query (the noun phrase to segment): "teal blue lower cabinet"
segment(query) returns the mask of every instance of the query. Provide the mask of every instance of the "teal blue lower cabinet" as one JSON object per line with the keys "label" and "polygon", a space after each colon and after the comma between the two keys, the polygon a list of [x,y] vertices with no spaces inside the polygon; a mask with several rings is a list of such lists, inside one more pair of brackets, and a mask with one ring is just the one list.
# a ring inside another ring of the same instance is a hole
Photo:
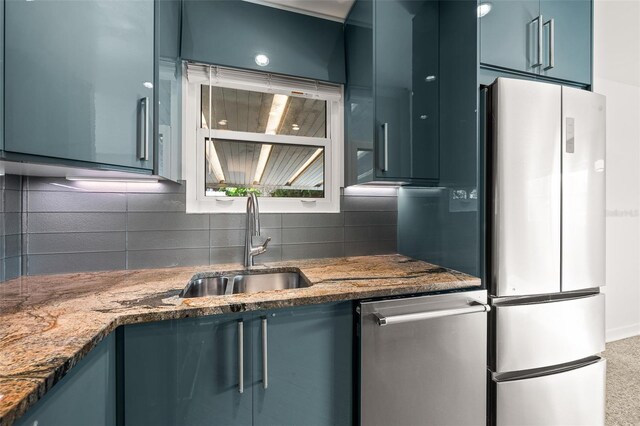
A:
{"label": "teal blue lower cabinet", "polygon": [[352,303],[342,303],[241,314],[219,315],[126,326],[124,330],[123,348],[124,354],[123,419],[125,425],[345,425],[352,424]]}
{"label": "teal blue lower cabinet", "polygon": [[16,422],[16,426],[88,426],[111,426],[116,425],[116,355],[115,332],[100,343],[85,357],[39,401],[22,417]]}
{"label": "teal blue lower cabinet", "polygon": [[254,339],[253,422],[254,426],[281,425],[352,425],[352,402],[353,374],[352,362],[353,319],[351,303],[334,304],[269,311],[257,316],[258,327],[253,327]]}
{"label": "teal blue lower cabinet", "polygon": [[[250,317],[239,315],[219,315],[126,326],[124,332],[124,422],[126,426],[139,425],[250,425],[252,421],[251,366],[251,346]],[[240,378],[242,374],[244,390],[241,394]],[[242,354],[242,369],[239,361]]]}

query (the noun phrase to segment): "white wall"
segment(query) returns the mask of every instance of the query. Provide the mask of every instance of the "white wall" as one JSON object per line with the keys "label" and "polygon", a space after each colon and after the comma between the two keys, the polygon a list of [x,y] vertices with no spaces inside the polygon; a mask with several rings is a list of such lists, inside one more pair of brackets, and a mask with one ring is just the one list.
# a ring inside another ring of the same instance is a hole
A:
{"label": "white wall", "polygon": [[605,291],[607,299],[607,340],[609,341],[640,334],[640,223],[638,211],[640,206],[640,53],[640,0],[595,0],[594,19],[594,91],[607,95],[607,286]]}

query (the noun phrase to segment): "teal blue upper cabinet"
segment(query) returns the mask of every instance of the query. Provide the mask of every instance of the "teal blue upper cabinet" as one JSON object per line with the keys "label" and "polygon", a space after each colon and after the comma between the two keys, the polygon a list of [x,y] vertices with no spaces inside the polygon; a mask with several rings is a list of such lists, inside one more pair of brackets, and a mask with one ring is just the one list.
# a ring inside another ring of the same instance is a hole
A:
{"label": "teal blue upper cabinet", "polygon": [[489,3],[491,7],[490,12],[480,18],[481,38],[481,63],[483,64],[501,67],[523,72],[538,73],[539,66],[536,62],[536,54],[535,49],[538,43],[535,39],[537,27],[533,21],[539,14],[540,5],[539,0],[497,0]]}
{"label": "teal blue upper cabinet", "polygon": [[154,139],[156,143],[154,149],[154,170],[155,174],[174,181],[181,179],[181,110],[182,100],[181,84],[182,72],[180,54],[181,0],[158,0],[156,7],[156,39],[158,55],[157,59],[155,92],[154,97],[156,99],[154,115]]}
{"label": "teal blue upper cabinet", "polygon": [[350,302],[254,313],[220,315],[126,326],[124,332],[124,421],[127,426],[144,425],[278,425],[291,424],[320,425],[349,425],[352,419],[352,315]]}
{"label": "teal blue upper cabinet", "polygon": [[537,75],[585,86],[591,84],[592,20],[592,0],[496,0],[482,3],[490,6],[489,11],[480,18],[481,38],[481,65],[489,67]]}
{"label": "teal blue upper cabinet", "polygon": [[[470,1],[448,0],[356,0],[345,24],[347,78],[346,101],[345,186],[379,181],[431,185],[439,183],[443,178],[443,155],[449,155],[452,141],[447,126],[475,126],[477,81],[477,35],[476,4]],[[455,92],[465,91],[471,86],[471,105],[466,104],[468,97],[446,98]],[[459,34],[465,34],[464,40],[460,40]]]}
{"label": "teal blue upper cabinet", "polygon": [[116,426],[116,341],[114,332],[100,343],[75,366],[22,417],[16,422],[16,426],[82,426],[86,425],[99,426]]}
{"label": "teal blue upper cabinet", "polygon": [[540,12],[545,22],[543,36],[543,42],[547,47],[543,61],[543,67],[541,71],[541,75],[558,79],[589,85],[591,81],[592,47],[591,26],[592,18],[592,0],[541,0]]}
{"label": "teal blue upper cabinet", "polygon": [[438,96],[439,54],[438,1],[416,1],[386,0],[374,2],[374,30],[375,109],[378,152],[377,177],[404,180],[419,179],[434,180],[438,178]]}
{"label": "teal blue upper cabinet", "polygon": [[253,390],[255,426],[282,425],[352,425],[352,371],[353,316],[350,302],[337,304],[272,311],[257,316],[258,327],[254,327],[254,383]]}
{"label": "teal blue upper cabinet", "polygon": [[123,1],[107,0],[68,1],[64,0],[7,0],[5,11],[5,106],[5,152],[122,167],[151,170],[153,151],[154,15],[154,0]]}
{"label": "teal blue upper cabinet", "polygon": [[138,425],[250,425],[252,420],[251,361],[251,324],[248,316],[234,315],[213,316],[128,326],[124,328],[124,421],[127,426]]}

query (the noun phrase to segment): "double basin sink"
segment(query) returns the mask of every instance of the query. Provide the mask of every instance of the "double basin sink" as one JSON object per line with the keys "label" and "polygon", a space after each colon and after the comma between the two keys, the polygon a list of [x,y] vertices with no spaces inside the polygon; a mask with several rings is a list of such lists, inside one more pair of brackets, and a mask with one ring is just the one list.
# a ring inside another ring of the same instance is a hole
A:
{"label": "double basin sink", "polygon": [[179,295],[182,298],[188,298],[212,296],[222,296],[226,295],[255,293],[264,291],[292,289],[307,287],[311,284],[299,272],[291,271],[286,271],[284,272],[254,272],[248,273],[244,272],[223,274],[199,274],[193,277]]}

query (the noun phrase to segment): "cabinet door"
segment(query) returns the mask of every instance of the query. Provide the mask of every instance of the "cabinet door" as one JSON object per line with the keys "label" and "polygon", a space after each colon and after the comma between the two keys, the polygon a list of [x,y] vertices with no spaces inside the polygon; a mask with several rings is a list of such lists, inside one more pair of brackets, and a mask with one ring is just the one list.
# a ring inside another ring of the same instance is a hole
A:
{"label": "cabinet door", "polygon": [[76,426],[93,425],[116,426],[116,360],[115,337],[113,332],[101,342],[83,359],[35,405],[22,417],[15,422],[16,426],[58,425],[63,426]]}
{"label": "cabinet door", "polygon": [[125,424],[130,425],[208,425],[212,424],[235,425],[250,425],[252,421],[252,396],[250,386],[251,375],[250,368],[251,342],[249,329],[244,330],[245,322],[243,317],[238,315],[220,315],[214,316],[129,326],[125,333]]}
{"label": "cabinet door", "polygon": [[376,176],[387,180],[428,179],[435,180],[438,176],[438,124],[439,120],[438,61],[438,3],[427,1],[406,2],[397,0],[375,2],[374,19],[375,120],[374,133],[376,140]]}
{"label": "cabinet door", "polygon": [[352,311],[350,302],[267,312],[264,316],[256,315],[254,331],[254,425],[352,425]]}
{"label": "cabinet door", "polygon": [[[584,84],[591,84],[591,10],[592,4],[591,0],[541,0],[541,13],[545,22],[543,34],[543,67],[540,74],[546,76]],[[551,63],[551,56],[553,52],[553,63]]]}
{"label": "cabinet door", "polygon": [[130,167],[152,169],[152,161],[139,161],[139,151],[146,139],[151,146],[152,135],[154,63],[154,0],[125,1],[107,0],[90,0],[76,1],[54,0],[33,1],[23,0],[6,0],[6,36],[5,99],[6,137],[5,150],[10,152]]}
{"label": "cabinet door", "polygon": [[538,36],[539,26],[531,22],[539,16],[540,4],[539,0],[497,0],[485,3],[491,4],[491,10],[480,19],[481,43],[480,64],[495,66],[528,73],[538,73],[540,67],[535,65],[538,59],[537,50],[539,41]]}

